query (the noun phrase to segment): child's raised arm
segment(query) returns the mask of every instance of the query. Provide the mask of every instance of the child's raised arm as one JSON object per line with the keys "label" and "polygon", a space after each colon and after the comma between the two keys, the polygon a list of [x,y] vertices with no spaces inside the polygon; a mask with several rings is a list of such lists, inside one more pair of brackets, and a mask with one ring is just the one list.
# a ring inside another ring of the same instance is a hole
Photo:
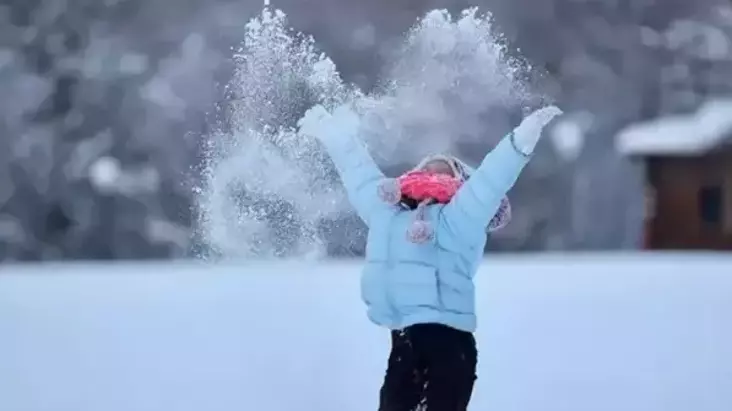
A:
{"label": "child's raised arm", "polygon": [[442,231],[450,234],[451,239],[463,245],[471,246],[483,243],[487,226],[498,210],[502,199],[515,183],[524,167],[528,162],[544,127],[556,116],[562,113],[558,108],[551,106],[537,110],[524,119],[520,125],[500,141],[496,147],[486,155],[480,165],[447,205],[443,208],[440,223],[444,226]]}
{"label": "child's raised arm", "polygon": [[310,109],[298,123],[301,133],[315,137],[322,143],[332,160],[342,180],[350,201],[359,216],[368,226],[373,212],[381,207],[390,207],[378,196],[378,187],[384,176],[369,154],[367,149],[357,136],[361,118],[347,106],[338,107],[331,115],[323,106],[319,105]]}

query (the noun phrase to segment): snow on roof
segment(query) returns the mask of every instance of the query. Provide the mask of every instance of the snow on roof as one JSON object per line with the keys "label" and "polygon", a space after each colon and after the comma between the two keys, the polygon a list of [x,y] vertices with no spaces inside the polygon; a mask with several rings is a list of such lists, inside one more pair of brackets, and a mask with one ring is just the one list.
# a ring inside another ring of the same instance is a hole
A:
{"label": "snow on roof", "polygon": [[633,124],[620,131],[616,137],[616,148],[621,154],[630,155],[687,155],[702,154],[721,144],[732,135],[732,99],[710,99],[705,103],[694,113],[661,117],[651,121]]}

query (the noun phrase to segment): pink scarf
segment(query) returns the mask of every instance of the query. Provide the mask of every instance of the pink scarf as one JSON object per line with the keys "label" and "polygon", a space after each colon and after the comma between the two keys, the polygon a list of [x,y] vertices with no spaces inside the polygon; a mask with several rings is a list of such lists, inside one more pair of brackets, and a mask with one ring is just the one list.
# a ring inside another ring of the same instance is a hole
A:
{"label": "pink scarf", "polygon": [[[379,186],[379,195],[385,201],[391,204],[400,204],[411,209],[416,202],[416,218],[406,234],[409,240],[416,243],[424,243],[434,238],[434,231],[431,225],[425,218],[425,207],[433,203],[447,204],[462,186],[464,180],[447,175],[416,170],[407,173],[395,179],[388,179]],[[486,229],[490,233],[505,227],[511,219],[511,207],[507,198],[503,198],[497,212]]]}

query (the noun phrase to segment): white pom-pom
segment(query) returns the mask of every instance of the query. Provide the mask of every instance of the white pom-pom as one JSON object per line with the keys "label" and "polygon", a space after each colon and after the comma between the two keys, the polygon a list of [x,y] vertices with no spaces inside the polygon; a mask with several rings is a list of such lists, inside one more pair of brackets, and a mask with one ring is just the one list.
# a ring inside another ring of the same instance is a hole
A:
{"label": "white pom-pom", "polygon": [[430,222],[425,220],[415,220],[409,228],[407,232],[407,239],[411,242],[419,244],[425,243],[432,240],[434,236],[434,230]]}
{"label": "white pom-pom", "polygon": [[396,179],[386,179],[380,183],[378,187],[378,194],[380,198],[384,201],[389,204],[394,205],[398,204],[401,199],[402,195],[401,190],[399,183]]}

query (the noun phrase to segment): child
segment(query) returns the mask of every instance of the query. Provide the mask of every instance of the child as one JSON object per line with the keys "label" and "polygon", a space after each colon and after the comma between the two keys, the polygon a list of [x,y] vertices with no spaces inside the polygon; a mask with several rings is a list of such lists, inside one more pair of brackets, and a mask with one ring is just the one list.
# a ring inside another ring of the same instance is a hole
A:
{"label": "child", "polygon": [[489,228],[493,230],[505,225],[510,210],[505,196],[529,160],[543,128],[562,111],[552,106],[538,110],[528,116],[489,153],[475,171],[471,170],[458,160],[448,156],[431,157],[420,163],[415,171],[396,180],[386,180],[357,136],[361,119],[347,106],[342,106],[329,113],[320,105],[307,112],[299,124],[301,133],[317,137],[322,142],[336,166],[354,208],[369,229],[364,270],[361,281],[361,292],[370,321],[391,330],[392,347],[385,378],[381,391],[379,411],[466,411],[476,376],[477,349],[473,333],[476,327],[474,276],[481,262]]}

